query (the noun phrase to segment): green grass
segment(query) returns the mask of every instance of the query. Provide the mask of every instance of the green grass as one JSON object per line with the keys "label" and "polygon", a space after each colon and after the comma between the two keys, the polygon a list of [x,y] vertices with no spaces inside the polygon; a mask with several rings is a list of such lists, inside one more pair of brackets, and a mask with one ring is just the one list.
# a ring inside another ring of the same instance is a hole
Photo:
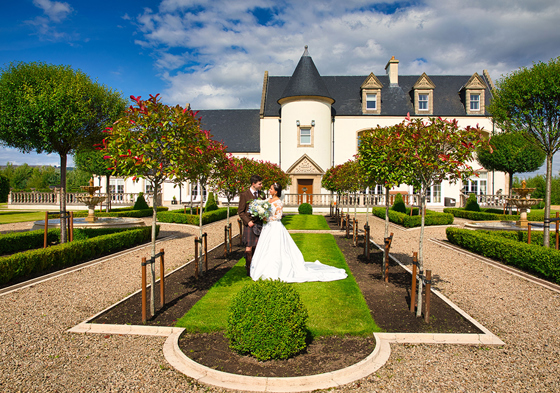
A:
{"label": "green grass", "polygon": [[282,222],[287,230],[328,230],[330,229],[326,221],[324,216],[320,215],[288,215],[282,218]]}
{"label": "green grass", "polygon": [[[381,330],[372,319],[366,303],[355,281],[333,236],[329,234],[293,234],[292,237],[302,252],[306,261],[312,261],[319,260],[323,263],[345,269],[349,277],[344,280],[328,282],[320,282],[298,283],[293,284],[309,312],[308,328],[313,336],[340,335],[348,334],[353,335],[362,335]],[[177,321],[176,326],[185,328],[191,332],[200,332],[223,331],[226,327],[229,303],[235,294],[244,286],[251,282],[250,278],[246,276],[244,266],[245,260],[241,259],[219,282],[215,284],[203,298],[194,305],[190,311]]]}
{"label": "green grass", "polygon": [[45,215],[45,211],[32,211],[10,210],[0,210],[0,224],[6,224],[11,223],[31,221],[44,220]]}

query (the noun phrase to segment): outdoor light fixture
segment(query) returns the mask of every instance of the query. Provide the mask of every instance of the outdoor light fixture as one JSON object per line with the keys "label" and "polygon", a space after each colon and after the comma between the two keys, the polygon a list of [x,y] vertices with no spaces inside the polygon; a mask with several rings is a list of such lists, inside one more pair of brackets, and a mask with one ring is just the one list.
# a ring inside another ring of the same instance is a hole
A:
{"label": "outdoor light fixture", "polygon": [[296,120],[296,125],[299,126],[300,126],[300,121],[298,120]]}
{"label": "outdoor light fixture", "polygon": [[311,122],[312,127],[313,126],[315,126],[315,122],[313,119]]}

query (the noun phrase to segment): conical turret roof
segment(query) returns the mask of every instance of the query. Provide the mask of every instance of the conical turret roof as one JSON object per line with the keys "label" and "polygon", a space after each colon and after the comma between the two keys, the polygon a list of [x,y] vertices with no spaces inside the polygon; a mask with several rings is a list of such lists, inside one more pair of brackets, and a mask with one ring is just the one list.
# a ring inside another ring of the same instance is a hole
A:
{"label": "conical turret roof", "polygon": [[334,101],[327,88],[312,59],[309,55],[307,46],[305,46],[305,50],[299,62],[284,91],[278,101],[279,103],[286,98],[306,96],[314,96],[327,98],[334,103]]}

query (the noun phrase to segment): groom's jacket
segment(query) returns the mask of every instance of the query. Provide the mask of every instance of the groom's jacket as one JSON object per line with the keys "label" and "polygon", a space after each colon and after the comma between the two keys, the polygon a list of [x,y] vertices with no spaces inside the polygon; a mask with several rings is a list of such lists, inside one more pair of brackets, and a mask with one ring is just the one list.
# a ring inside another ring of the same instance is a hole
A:
{"label": "groom's jacket", "polygon": [[[252,194],[250,188],[244,192],[240,194],[239,200],[238,213],[239,216],[242,220],[245,226],[248,226],[249,222],[253,221],[253,217],[247,212],[250,202],[254,199],[256,199],[254,195]],[[263,198],[263,193],[260,191],[258,191],[258,198],[261,199]]]}

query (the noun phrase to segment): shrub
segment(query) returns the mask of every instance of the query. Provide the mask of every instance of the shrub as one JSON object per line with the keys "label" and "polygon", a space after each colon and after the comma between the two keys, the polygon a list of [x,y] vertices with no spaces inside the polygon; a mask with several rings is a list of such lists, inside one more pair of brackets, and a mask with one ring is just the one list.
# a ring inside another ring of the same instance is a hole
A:
{"label": "shrub", "polygon": [[496,211],[496,209],[488,209],[484,211],[468,211],[462,208],[444,208],[444,213],[449,213],[456,217],[468,219],[478,221],[511,221],[519,219],[519,215],[510,215],[498,214],[487,211]]}
{"label": "shrub", "polygon": [[[389,220],[394,223],[401,225],[407,228],[417,227],[421,226],[421,216],[419,215],[409,216],[410,210],[407,208],[408,214],[400,213],[390,209],[389,212]],[[448,225],[453,224],[454,218],[452,214],[442,213],[426,210],[425,221],[425,226],[436,225]],[[375,207],[371,210],[373,214],[381,218],[385,219],[385,208],[381,207]]]}
{"label": "shrub", "polygon": [[480,212],[480,207],[477,201],[476,195],[474,193],[470,193],[468,198],[466,202],[465,210],[469,211]]}
{"label": "shrub", "polygon": [[139,193],[134,205],[133,210],[142,210],[149,209],[150,207],[147,203],[144,197],[142,192]]}
{"label": "shrub", "polygon": [[298,210],[299,214],[305,215],[309,215],[313,214],[313,209],[311,204],[307,203],[303,203],[299,205]]}
{"label": "shrub", "polygon": [[218,206],[214,196],[214,192],[210,192],[205,206],[205,212],[214,211],[214,210],[218,210]]}
{"label": "shrub", "polygon": [[[151,226],[126,230],[122,232],[99,236],[90,239],[75,241],[46,248],[21,252],[0,258],[0,284],[4,284],[19,277],[23,277],[50,269],[71,266],[105,255],[144,243],[151,239]],[[159,230],[158,225],[156,235]]]}
{"label": "shrub", "polygon": [[298,353],[306,348],[306,340],[307,332],[306,323],[309,315],[296,290],[288,284],[280,281],[260,280],[246,285],[231,301],[225,336],[229,339],[231,349],[242,354],[251,354],[261,361],[272,359],[285,359]]}
{"label": "shrub", "polygon": [[[508,238],[501,234],[499,235],[492,233],[462,229],[450,227],[446,231],[447,237],[450,242],[475,253],[519,268],[525,271],[533,273],[559,284],[560,284],[560,252],[555,250],[532,244],[531,245]],[[516,234],[506,236],[510,237],[519,236]]]}
{"label": "shrub", "polygon": [[392,207],[391,206],[391,210],[402,213],[406,214],[407,210],[403,199],[402,194],[398,193],[395,196],[394,203]]}
{"label": "shrub", "polygon": [[0,175],[0,203],[4,203],[8,201],[8,197],[10,189],[9,179],[5,176],[1,174]]}

